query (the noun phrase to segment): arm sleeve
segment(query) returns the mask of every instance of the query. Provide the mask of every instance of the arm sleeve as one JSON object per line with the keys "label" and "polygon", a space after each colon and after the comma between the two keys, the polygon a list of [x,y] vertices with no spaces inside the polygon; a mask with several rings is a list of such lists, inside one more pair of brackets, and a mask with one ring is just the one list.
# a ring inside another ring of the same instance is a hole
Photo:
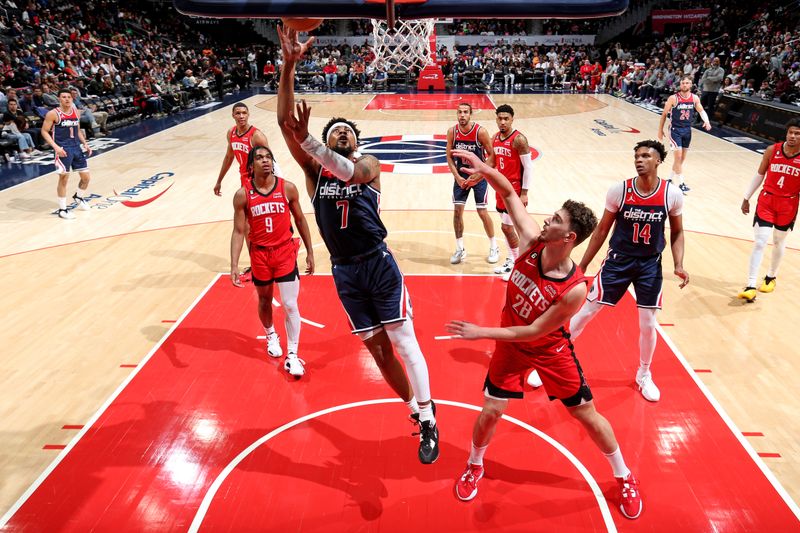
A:
{"label": "arm sleeve", "polygon": [[346,182],[352,179],[355,169],[354,163],[345,157],[331,150],[309,134],[300,146],[305,151],[315,160],[339,179]]}
{"label": "arm sleeve", "polygon": [[765,175],[761,174],[755,174],[748,187],[745,192],[744,198],[749,201],[752,196],[762,183],[764,179]]}
{"label": "arm sleeve", "polygon": [[618,212],[622,203],[624,192],[624,182],[620,182],[612,186],[607,193],[605,205],[605,209],[612,213]]}
{"label": "arm sleeve", "polygon": [[522,154],[520,157],[523,168],[522,184],[521,187],[526,190],[530,190],[533,178],[533,165],[531,156],[530,152],[526,154]]}

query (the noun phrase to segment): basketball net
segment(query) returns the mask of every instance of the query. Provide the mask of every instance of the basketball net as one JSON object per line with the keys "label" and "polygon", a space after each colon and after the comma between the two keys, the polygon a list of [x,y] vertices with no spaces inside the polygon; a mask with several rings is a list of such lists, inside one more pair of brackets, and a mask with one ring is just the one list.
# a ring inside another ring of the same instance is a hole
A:
{"label": "basketball net", "polygon": [[395,70],[399,67],[410,69],[413,65],[421,69],[434,61],[431,51],[431,38],[434,34],[435,19],[411,20],[397,20],[393,30],[389,29],[385,20],[372,19],[375,58],[373,65],[382,64],[386,70]]}

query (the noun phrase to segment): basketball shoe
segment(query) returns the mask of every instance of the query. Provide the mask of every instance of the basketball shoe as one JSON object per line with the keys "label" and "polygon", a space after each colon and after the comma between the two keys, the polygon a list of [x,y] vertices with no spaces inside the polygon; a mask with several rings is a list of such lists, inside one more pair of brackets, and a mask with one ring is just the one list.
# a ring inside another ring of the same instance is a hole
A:
{"label": "basketball shoe", "polygon": [[456,481],[455,488],[456,496],[463,501],[470,501],[477,495],[478,489],[478,483],[484,475],[484,469],[482,465],[479,465],[468,463],[463,475]]}
{"label": "basketball shoe", "polygon": [[[423,464],[432,464],[438,459],[439,453],[439,438],[438,425],[433,421],[419,421],[420,413],[415,413],[409,416],[415,424],[419,425],[421,431],[412,433],[412,437],[419,435],[420,441],[418,452],[419,461]],[[435,403],[431,399],[431,407],[435,420],[436,410]]]}
{"label": "basketball shoe", "polygon": [[617,480],[621,495],[620,504],[620,509],[623,515],[629,519],[634,519],[638,518],[642,510],[642,503],[639,488],[639,483],[634,477],[631,472],[624,478],[614,478]]}
{"label": "basketball shoe", "polygon": [[280,339],[277,333],[272,333],[267,334],[267,353],[270,357],[277,358],[281,357],[283,353],[280,343]]}
{"label": "basketball shoe", "polygon": [[685,196],[691,189],[684,183],[680,183],[682,184],[679,184],[679,188]]}
{"label": "basketball shoe", "polygon": [[494,273],[501,275],[503,281],[508,281],[510,278],[511,272],[513,268],[513,261],[509,256],[502,265],[494,269]]}
{"label": "basketball shoe", "polygon": [[284,365],[284,369],[291,375],[296,379],[300,379],[305,373],[305,367],[304,369],[305,362],[301,359],[299,359],[296,353],[290,352],[285,360]]}
{"label": "basketball shoe", "polygon": [[75,219],[75,215],[66,209],[58,209],[57,211],[57,215],[62,219],[70,220]]}
{"label": "basketball shoe", "polygon": [[489,254],[487,258],[487,262],[491,264],[494,264],[498,262],[499,258],[499,248],[497,247],[490,247]]}
{"label": "basketball shoe", "polygon": [[764,280],[758,289],[759,292],[766,293],[770,293],[774,291],[776,286],[776,278],[767,276],[764,279]]}
{"label": "basketball shoe", "polygon": [[[757,294],[755,287],[748,286],[738,293],[737,298],[746,300],[749,304],[755,301]],[[773,291],[774,289],[774,280],[773,282]]]}
{"label": "basketball shoe", "polygon": [[455,251],[450,258],[450,264],[458,264],[465,260],[467,256],[466,250],[457,247]]}
{"label": "basketball shoe", "polygon": [[636,382],[640,392],[645,399],[652,402],[656,402],[660,400],[660,391],[653,381],[651,372],[649,371],[642,373],[637,371]]}
{"label": "basketball shoe", "polygon": [[77,192],[73,195],[73,199],[77,204],[77,208],[83,211],[88,211],[90,208],[88,203],[86,199],[78,196]]}

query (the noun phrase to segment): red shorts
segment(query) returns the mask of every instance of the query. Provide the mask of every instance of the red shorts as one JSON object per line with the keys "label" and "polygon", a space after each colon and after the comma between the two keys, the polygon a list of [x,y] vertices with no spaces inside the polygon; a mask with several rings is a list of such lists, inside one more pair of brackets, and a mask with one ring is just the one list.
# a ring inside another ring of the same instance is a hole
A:
{"label": "red shorts", "polygon": [[786,197],[774,195],[762,190],[758,199],[754,220],[754,224],[758,224],[762,226],[774,226],[776,229],[784,231],[793,229],[798,211],[798,203],[800,200],[800,196],[796,195],[791,197]]}
{"label": "red shorts", "polygon": [[242,174],[240,172],[240,178],[241,186],[247,189],[251,188],[251,178],[249,173],[246,173]]}
{"label": "red shorts", "polygon": [[250,253],[252,276],[255,285],[264,285],[293,273],[297,267],[297,262],[300,239],[294,238],[283,244],[275,246],[262,246],[251,242]]}
{"label": "red shorts", "polygon": [[581,399],[591,400],[592,396],[570,342],[566,338],[560,343],[533,354],[523,351],[516,347],[516,343],[497,342],[489,367],[485,384],[485,392],[488,396],[500,399],[522,398],[526,379],[532,370],[537,370],[546,391],[551,400],[560,399],[567,405],[578,405]]}
{"label": "red shorts", "polygon": [[[496,193],[496,209],[500,212],[507,212],[507,209],[505,205],[504,201],[502,197],[499,193]],[[512,186],[519,197],[521,193],[521,181],[511,181]]]}

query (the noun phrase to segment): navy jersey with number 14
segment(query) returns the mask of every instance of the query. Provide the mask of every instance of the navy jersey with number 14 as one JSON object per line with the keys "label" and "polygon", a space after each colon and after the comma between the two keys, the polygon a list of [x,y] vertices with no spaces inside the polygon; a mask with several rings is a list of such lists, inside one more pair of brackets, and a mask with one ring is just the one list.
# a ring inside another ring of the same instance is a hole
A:
{"label": "navy jersey with number 14", "polygon": [[642,257],[653,256],[661,253],[666,245],[665,230],[670,211],[669,200],[671,182],[659,179],[658,185],[652,193],[646,196],[640,193],[636,186],[637,178],[625,180],[622,200],[617,209],[614,228],[609,245],[609,249],[629,256]]}

